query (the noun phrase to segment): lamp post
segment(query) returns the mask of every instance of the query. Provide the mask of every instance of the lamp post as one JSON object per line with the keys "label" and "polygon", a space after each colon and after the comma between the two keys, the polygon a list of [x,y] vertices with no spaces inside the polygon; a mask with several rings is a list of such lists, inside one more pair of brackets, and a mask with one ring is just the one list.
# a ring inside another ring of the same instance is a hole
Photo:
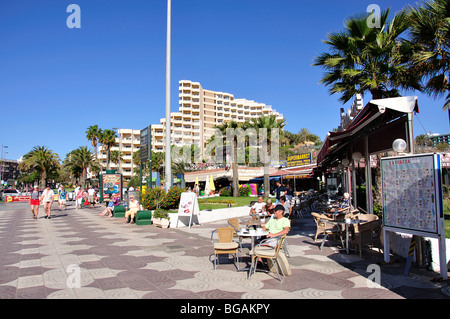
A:
{"label": "lamp post", "polygon": [[166,193],[168,191],[172,184],[171,159],[171,136],[170,138],[171,132],[170,103],[170,78],[171,56],[171,0],[167,0],[167,32],[166,55],[166,102],[165,106],[166,114],[166,120],[165,135],[166,139],[165,144],[165,189]]}

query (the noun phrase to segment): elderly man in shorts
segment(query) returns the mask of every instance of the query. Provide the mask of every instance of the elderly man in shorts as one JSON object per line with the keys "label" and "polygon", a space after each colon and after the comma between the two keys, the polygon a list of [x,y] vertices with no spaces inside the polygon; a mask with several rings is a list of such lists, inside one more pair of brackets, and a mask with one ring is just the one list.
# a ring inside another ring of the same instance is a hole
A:
{"label": "elderly man in shorts", "polygon": [[89,186],[89,188],[87,192],[88,194],[88,199],[90,206],[90,208],[95,207],[95,188],[94,190],[92,186]]}
{"label": "elderly man in shorts", "polygon": [[45,218],[51,219],[51,209],[54,199],[54,194],[53,190],[50,189],[50,185],[47,185],[46,189],[43,191],[42,196],[42,201],[44,204],[44,208]]}

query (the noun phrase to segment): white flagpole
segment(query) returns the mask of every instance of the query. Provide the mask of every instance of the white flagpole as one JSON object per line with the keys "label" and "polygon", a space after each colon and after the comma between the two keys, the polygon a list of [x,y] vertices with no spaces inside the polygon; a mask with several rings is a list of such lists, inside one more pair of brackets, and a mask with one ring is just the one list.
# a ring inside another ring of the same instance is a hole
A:
{"label": "white flagpole", "polygon": [[172,185],[172,181],[171,160],[171,135],[170,96],[170,81],[171,53],[171,0],[167,0],[167,33],[166,56],[166,124],[165,133],[166,137],[165,146],[165,191],[167,192]]}

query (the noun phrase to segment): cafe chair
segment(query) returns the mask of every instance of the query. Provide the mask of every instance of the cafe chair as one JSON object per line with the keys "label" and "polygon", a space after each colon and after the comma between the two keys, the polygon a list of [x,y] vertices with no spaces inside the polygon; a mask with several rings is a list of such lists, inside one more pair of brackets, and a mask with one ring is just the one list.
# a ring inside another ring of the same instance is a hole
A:
{"label": "cafe chair", "polygon": [[359,251],[360,257],[362,257],[362,248],[368,244],[374,246],[378,246],[379,251],[381,248],[380,236],[381,228],[381,220],[376,215],[370,214],[358,214],[353,217],[358,219],[366,221],[359,224],[355,224],[351,230],[351,243],[353,247]]}
{"label": "cafe chair", "polygon": [[[239,257],[238,253],[239,249],[239,243],[233,241],[234,228],[230,227],[222,227],[216,229],[212,231],[211,236],[211,240],[214,250],[214,270],[216,270],[216,266],[218,259],[220,255],[227,255],[234,254],[236,259],[235,266],[239,272]],[[214,236],[217,232],[218,242]]]}
{"label": "cafe chair", "polygon": [[[266,259],[271,261],[273,266],[277,273],[279,281],[282,282],[285,276],[283,268],[280,264],[278,259],[280,250],[283,244],[286,235],[281,235],[283,236],[279,236],[265,239],[255,246],[253,251],[251,253],[252,259],[250,268],[248,274],[248,278],[256,271],[258,258]],[[277,238],[277,245],[274,247],[267,246],[266,242]],[[279,275],[281,271],[282,277]]]}
{"label": "cafe chair", "polygon": [[238,236],[238,241],[240,249],[242,249],[242,237],[238,235],[238,233],[240,230],[239,219],[237,218],[229,218],[227,222],[229,226],[233,228],[234,229],[234,233],[233,236]]}
{"label": "cafe chair", "polygon": [[332,219],[330,218],[329,218],[324,215],[320,214],[316,212],[312,212],[311,214],[313,217],[316,224],[316,233],[314,239],[314,241],[317,241],[317,237],[322,234],[325,235],[327,227],[328,228],[333,228],[329,226],[331,225],[327,225],[321,220],[328,219]]}

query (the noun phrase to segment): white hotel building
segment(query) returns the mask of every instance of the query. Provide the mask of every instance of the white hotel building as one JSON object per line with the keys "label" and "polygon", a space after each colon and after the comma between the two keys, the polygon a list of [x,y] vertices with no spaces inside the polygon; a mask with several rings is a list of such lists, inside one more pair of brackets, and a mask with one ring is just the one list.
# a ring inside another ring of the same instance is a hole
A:
{"label": "white hotel building", "polygon": [[[183,80],[179,82],[179,102],[180,106],[178,112],[171,112],[171,140],[173,145],[180,146],[188,144],[196,144],[200,147],[201,153],[214,132],[213,128],[218,125],[231,120],[238,122],[242,122],[265,115],[275,114],[279,119],[283,119],[283,115],[275,111],[271,106],[251,100],[243,99],[235,99],[233,94],[217,91],[203,89],[199,82],[194,82],[187,80]],[[160,124],[152,125],[152,151],[164,151],[165,129],[165,118],[161,118]]]}
{"label": "white hotel building", "polygon": [[[214,127],[228,121],[244,122],[251,119],[274,114],[279,119],[283,119],[283,115],[277,112],[271,106],[242,98],[236,99],[233,94],[203,89],[199,82],[194,82],[182,79],[179,83],[179,112],[171,112],[171,143],[179,147],[189,144],[198,144],[202,155],[207,142],[214,133]],[[111,150],[121,150],[123,161],[119,166],[111,162],[111,168],[123,173],[124,184],[130,179],[136,169],[132,162],[132,154],[140,148],[140,130],[124,129],[118,129],[119,138],[116,139],[116,146]],[[152,152],[163,152],[165,148],[165,118],[161,118],[159,124],[151,124]],[[98,154],[100,159],[106,168],[106,152]]]}

